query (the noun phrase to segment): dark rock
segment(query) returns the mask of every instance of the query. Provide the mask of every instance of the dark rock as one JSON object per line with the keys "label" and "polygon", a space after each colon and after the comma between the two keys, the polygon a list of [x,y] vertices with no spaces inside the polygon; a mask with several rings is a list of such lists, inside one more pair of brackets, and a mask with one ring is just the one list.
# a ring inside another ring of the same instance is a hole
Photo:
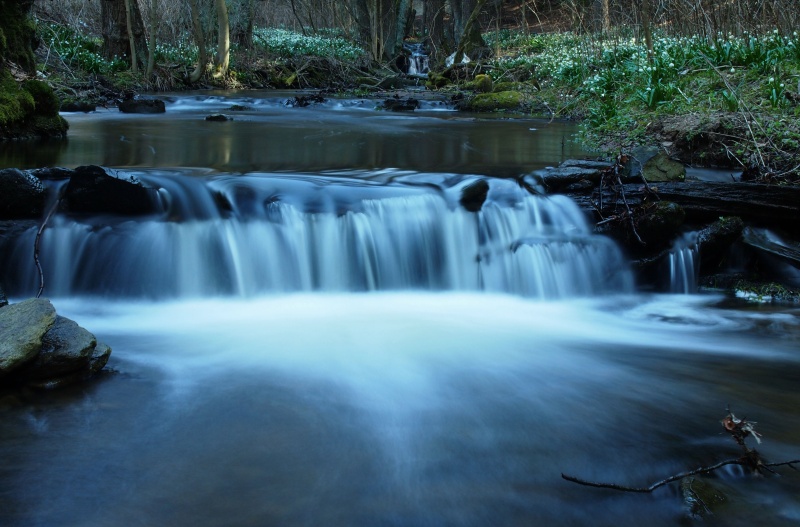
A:
{"label": "dark rock", "polygon": [[460,203],[468,212],[476,212],[480,211],[487,197],[489,189],[489,185],[487,181],[483,179],[480,179],[464,187],[461,194]]}
{"label": "dark rock", "polygon": [[130,98],[122,101],[118,106],[119,111],[123,113],[146,114],[151,114],[164,113],[166,109],[164,101],[159,99],[140,99]]}
{"label": "dark rock", "polygon": [[231,105],[228,109],[230,111],[247,111],[251,110],[251,107],[243,105],[233,104],[235,105]]}
{"label": "dark rock", "polygon": [[311,95],[299,95],[291,98],[286,101],[284,105],[291,107],[307,107],[313,104],[320,104],[326,102],[325,98],[318,94]]}
{"label": "dark rock", "polygon": [[31,299],[19,303],[8,305],[0,310],[0,378],[19,368],[35,358],[42,348],[44,336],[54,324],[56,319],[56,312],[51,303],[45,299]]}
{"label": "dark rock", "polygon": [[685,217],[685,212],[681,206],[673,202],[661,201],[640,207],[635,224],[639,235],[649,248],[667,246],[675,237],[684,223]]}
{"label": "dark rock", "polygon": [[106,213],[124,215],[137,215],[155,213],[158,209],[157,189],[147,188],[134,179],[128,180],[115,177],[107,173],[103,167],[91,165],[76,168],[65,190],[64,201],[68,210],[75,213]]}
{"label": "dark rock", "polygon": [[420,101],[411,97],[393,97],[384,100],[381,105],[381,109],[396,112],[404,112],[413,111],[419,108],[420,104]]}
{"label": "dark rock", "polygon": [[218,122],[224,122],[233,120],[233,118],[228,116],[224,114],[212,114],[205,117],[206,122],[207,121]]}
{"label": "dark rock", "polygon": [[80,112],[87,113],[96,111],[96,104],[88,102],[82,101],[72,101],[70,102],[65,102],[61,104],[60,109],[61,112]]}
{"label": "dark rock", "polygon": [[49,181],[70,179],[74,175],[74,170],[60,167],[45,167],[43,168],[29,170],[30,174],[36,177],[40,180],[47,180]]}
{"label": "dark rock", "polygon": [[60,377],[88,367],[89,360],[97,344],[95,337],[75,322],[62,316],[57,316],[54,324],[44,336],[42,340],[41,350],[36,357],[19,372],[22,378],[26,380],[40,380]]}
{"label": "dark rock", "polygon": [[563,190],[567,191],[569,187],[582,181],[587,181],[595,185],[599,183],[604,172],[613,166],[611,163],[602,161],[580,160],[568,160],[561,164],[557,167],[535,171],[532,175],[545,188],[547,192],[558,192]]}
{"label": "dark rock", "polygon": [[733,243],[740,239],[744,229],[744,223],[740,217],[728,217],[726,218],[721,218],[698,232],[697,242],[701,259],[700,266],[701,272],[705,274],[710,274],[713,270],[717,269]]}
{"label": "dark rock", "polygon": [[4,307],[8,305],[8,300],[2,286],[0,286],[0,308]]}
{"label": "dark rock", "polygon": [[28,172],[12,168],[0,170],[0,219],[34,218],[42,216],[47,193],[45,188],[39,179]]}

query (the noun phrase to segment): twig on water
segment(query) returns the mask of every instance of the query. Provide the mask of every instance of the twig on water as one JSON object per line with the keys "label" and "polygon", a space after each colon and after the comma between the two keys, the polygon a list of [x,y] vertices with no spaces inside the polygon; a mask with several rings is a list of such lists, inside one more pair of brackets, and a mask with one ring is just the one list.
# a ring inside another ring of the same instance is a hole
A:
{"label": "twig on water", "polygon": [[43,269],[42,268],[39,257],[39,252],[40,240],[45,229],[50,219],[61,203],[63,197],[60,193],[58,197],[49,210],[43,221],[38,229],[34,244],[34,261],[37,268],[40,280],[40,285],[35,298],[40,298],[45,286]]}
{"label": "twig on water", "polygon": [[721,461],[713,465],[674,475],[656,482],[646,487],[632,487],[613,483],[593,482],[562,473],[562,478],[568,481],[582,485],[599,488],[606,488],[625,492],[642,493],[649,493],[663,486],[687,477],[703,474],[707,474],[727,465],[740,465],[748,468],[755,473],[764,470],[775,473],[770,467],[787,466],[796,470],[795,465],[800,464],[800,459],[773,463],[765,463],[757,451],[746,446],[745,441],[746,437],[752,437],[760,443],[760,434],[755,431],[754,422],[736,418],[728,408],[728,413],[721,422],[724,428],[743,450],[743,457]]}

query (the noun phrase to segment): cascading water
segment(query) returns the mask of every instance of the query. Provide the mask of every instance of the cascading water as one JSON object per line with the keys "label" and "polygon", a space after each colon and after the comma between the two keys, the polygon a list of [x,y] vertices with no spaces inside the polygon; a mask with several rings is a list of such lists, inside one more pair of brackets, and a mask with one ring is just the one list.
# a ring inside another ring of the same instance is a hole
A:
{"label": "cascading water", "polygon": [[[462,189],[477,179],[469,176],[379,173],[389,183],[349,176],[257,174],[203,178],[143,172],[136,175],[149,186],[159,188],[164,210],[160,217],[124,220],[107,218],[76,219],[61,215],[52,220],[39,244],[49,295],[112,294],[127,296],[170,297],[221,295],[252,296],[265,293],[303,291],[359,291],[413,289],[438,290],[480,290],[511,293],[538,298],[560,298],[630,291],[633,283],[626,265],[612,241],[593,235],[577,205],[565,198],[532,196],[509,180],[491,180],[488,198],[479,213],[469,212],[458,204]],[[3,248],[2,270],[13,293],[33,292],[39,277],[29,258],[37,230],[32,228]]]}
{"label": "cascading water", "polygon": [[699,272],[699,248],[697,242],[697,232],[690,232],[679,238],[675,242],[668,256],[667,261],[669,276],[669,291],[673,293],[682,294],[688,294],[697,292],[697,283]]}
{"label": "cascading water", "polygon": [[424,49],[424,44],[418,43],[404,43],[404,48],[411,53],[408,59],[408,67],[407,74],[410,76],[415,76],[426,77],[429,71],[429,58]]}

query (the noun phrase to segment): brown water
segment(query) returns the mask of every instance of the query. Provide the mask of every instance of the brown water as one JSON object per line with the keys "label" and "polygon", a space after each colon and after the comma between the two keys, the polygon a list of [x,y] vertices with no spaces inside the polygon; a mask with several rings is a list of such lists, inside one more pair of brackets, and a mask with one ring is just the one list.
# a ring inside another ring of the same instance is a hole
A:
{"label": "brown water", "polygon": [[[549,249],[521,279],[565,282],[554,297],[480,291],[473,268],[498,262],[497,253],[482,253],[436,273],[464,276],[434,290],[413,281],[388,291],[252,288],[206,289],[217,273],[226,284],[236,268],[253,284],[301,248],[315,259],[316,270],[334,273],[355,256],[333,243],[358,232],[375,251],[374,263],[388,251],[401,263],[376,267],[379,279],[421,268],[405,253],[448,259],[436,236],[425,240],[425,251],[398,251],[394,242],[438,232],[418,225],[492,225],[475,244],[503,233],[517,237],[526,229],[524,202],[541,217],[542,231],[525,243],[549,248],[577,238],[569,204],[550,198],[514,202],[511,182],[491,186],[492,213],[473,218],[447,206],[449,183],[464,184],[463,174],[516,175],[575,156],[567,139],[573,127],[540,121],[472,118],[434,108],[410,115],[379,114],[358,100],[320,108],[284,108],[276,98],[174,97],[165,116],[123,116],[110,112],[71,116],[72,134],[66,146],[7,145],[2,163],[13,166],[102,164],[140,167],[142,176],[160,182],[173,199],[207,199],[205,184],[218,190],[278,188],[284,208],[278,215],[271,199],[259,214],[214,218],[209,211],[182,220],[150,218],[137,222],[81,222],[59,215],[52,222],[54,266],[68,293],[52,299],[59,312],[78,321],[114,348],[107,372],[96,381],[61,392],[0,398],[0,525],[9,527],[252,526],[671,526],[688,524],[675,485],[647,494],[628,494],[579,486],[561,479],[562,472],[592,480],[636,486],[739,455],[719,423],[728,404],[737,416],[755,420],[764,440],[759,452],[772,461],[800,459],[800,310],[743,305],[715,295],[638,295],[619,285],[586,290],[567,287],[606,261],[579,261],[568,253]],[[724,526],[787,526],[800,524],[800,473],[782,467],[782,476],[752,477],[728,466],[707,480],[728,499],[705,524]],[[206,123],[202,117],[236,103],[254,107],[227,123]],[[320,210],[318,204],[332,194],[345,209]],[[295,236],[271,239],[272,226],[292,227]],[[101,288],[100,279],[109,275],[131,287]],[[184,280],[160,301],[148,286],[162,290]],[[29,250],[0,259],[28,261]],[[104,237],[121,250],[110,250],[92,237]],[[178,246],[172,258],[162,257],[170,244]],[[210,244],[216,259],[201,256]],[[448,240],[467,239],[456,229]],[[347,171],[346,177],[315,171]]]}

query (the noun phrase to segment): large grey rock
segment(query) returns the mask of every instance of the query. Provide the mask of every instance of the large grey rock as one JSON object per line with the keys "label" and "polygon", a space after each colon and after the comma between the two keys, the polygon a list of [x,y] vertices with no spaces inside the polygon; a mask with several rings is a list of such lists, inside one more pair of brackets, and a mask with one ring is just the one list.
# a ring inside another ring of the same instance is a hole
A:
{"label": "large grey rock", "polygon": [[44,336],[54,324],[56,319],[56,311],[50,302],[45,299],[32,299],[9,305],[0,310],[0,378],[22,366],[33,359],[41,351]]}
{"label": "large grey rock", "polygon": [[685,166],[681,163],[672,159],[665,152],[660,152],[648,160],[642,168],[642,174],[647,182],[680,182],[685,180],[686,170]]}
{"label": "large grey rock", "polygon": [[98,343],[92,353],[86,366],[82,369],[63,376],[39,380],[32,380],[27,383],[28,387],[44,390],[55,389],[87,380],[101,370],[107,363],[110,357],[112,349],[103,343]]}
{"label": "large grey rock", "polygon": [[86,369],[97,344],[96,338],[87,330],[79,326],[76,322],[61,316],[57,316],[55,323],[43,337],[41,350],[31,363],[27,365],[19,374],[27,380],[39,380],[60,377],[77,371]]}
{"label": "large grey rock", "polygon": [[0,219],[11,219],[40,217],[43,212],[47,193],[45,188],[39,179],[27,172],[13,168],[0,170]]}

